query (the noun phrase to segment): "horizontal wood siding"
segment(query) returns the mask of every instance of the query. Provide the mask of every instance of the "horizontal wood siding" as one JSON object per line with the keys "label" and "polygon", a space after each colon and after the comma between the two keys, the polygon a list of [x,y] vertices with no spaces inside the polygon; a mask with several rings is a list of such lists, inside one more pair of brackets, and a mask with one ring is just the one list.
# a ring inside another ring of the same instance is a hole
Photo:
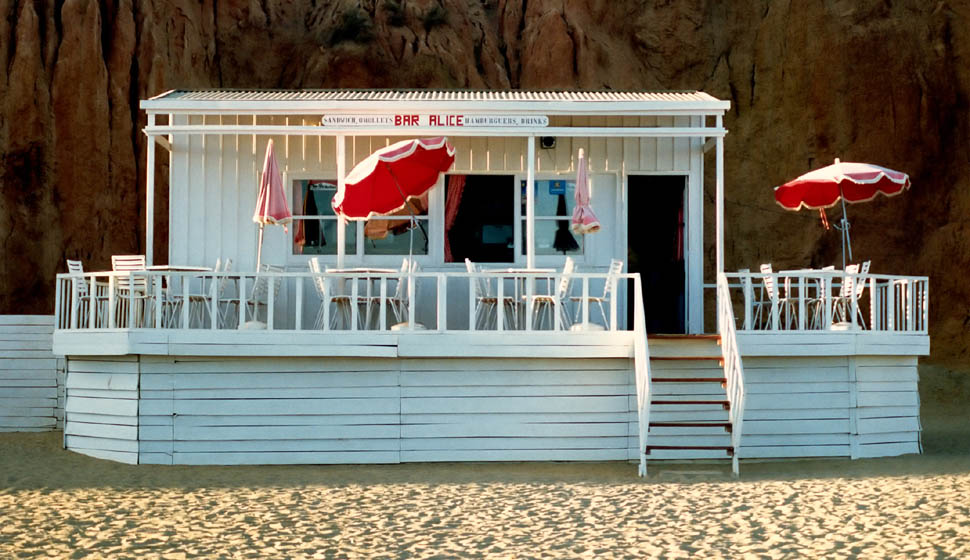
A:
{"label": "horizontal wood siding", "polygon": [[89,456],[134,464],[138,462],[139,363],[136,355],[124,357],[94,358],[72,357],[67,360],[65,442],[67,448]]}
{"label": "horizontal wood siding", "polygon": [[294,358],[253,358],[143,357],[140,449],[143,463],[170,464],[266,464],[395,463],[400,462],[400,398],[399,373],[395,359]]}
{"label": "horizontal wood siding", "polygon": [[744,359],[747,398],[741,452],[741,458],[848,456],[854,458],[884,456],[920,452],[919,438],[920,433],[916,362],[915,356],[822,356],[818,357],[749,357]]}
{"label": "horizontal wood siding", "polygon": [[401,458],[403,462],[448,461],[615,460],[628,460],[631,434],[636,434],[635,416],[630,414],[631,394],[635,397],[631,361],[627,359],[484,359],[409,359],[401,362]]}
{"label": "horizontal wood siding", "polygon": [[0,315],[0,432],[23,431],[49,431],[56,428],[63,413],[63,401],[60,397],[58,365],[63,364],[63,360],[58,360],[52,352],[53,316],[21,315]]}

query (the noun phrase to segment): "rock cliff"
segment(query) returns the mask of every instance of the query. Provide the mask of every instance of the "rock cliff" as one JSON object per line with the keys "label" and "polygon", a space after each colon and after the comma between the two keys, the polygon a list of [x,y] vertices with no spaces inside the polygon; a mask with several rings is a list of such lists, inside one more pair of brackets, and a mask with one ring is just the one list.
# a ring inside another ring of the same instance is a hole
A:
{"label": "rock cliff", "polygon": [[[700,89],[732,101],[726,146],[728,267],[755,267],[764,260],[783,266],[831,263],[838,255],[838,234],[821,229],[817,213],[788,214],[773,204],[770,187],[834,159],[869,161],[910,172],[915,187],[900,197],[852,207],[854,248],[880,272],[930,275],[934,360],[970,362],[970,246],[970,131],[967,100],[970,89],[970,1],[860,0],[715,2],[702,0],[617,2],[606,0],[103,0],[0,0],[0,185],[0,239],[0,313],[50,313],[54,273],[63,269],[64,257],[80,257],[94,267],[107,266],[111,253],[142,252],[144,220],[144,117],[137,109],[138,100],[175,87],[241,87],[296,88],[349,87]],[[160,219],[155,250],[165,255],[167,226]],[[166,216],[167,201],[157,203],[157,216]]]}

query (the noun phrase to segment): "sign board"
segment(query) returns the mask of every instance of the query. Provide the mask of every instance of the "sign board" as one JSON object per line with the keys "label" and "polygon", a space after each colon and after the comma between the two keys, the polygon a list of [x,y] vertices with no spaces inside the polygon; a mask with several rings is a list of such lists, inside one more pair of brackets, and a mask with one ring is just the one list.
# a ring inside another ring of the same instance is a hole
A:
{"label": "sign board", "polygon": [[370,127],[389,128],[432,128],[443,127],[486,128],[508,128],[547,127],[549,123],[549,116],[521,115],[425,114],[363,115],[323,115],[321,122],[323,126],[347,128],[366,128]]}

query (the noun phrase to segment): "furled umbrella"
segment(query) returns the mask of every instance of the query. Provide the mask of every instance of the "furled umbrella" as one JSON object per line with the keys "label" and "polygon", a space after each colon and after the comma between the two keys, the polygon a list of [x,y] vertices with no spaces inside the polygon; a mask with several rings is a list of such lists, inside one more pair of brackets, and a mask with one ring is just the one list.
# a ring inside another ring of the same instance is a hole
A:
{"label": "furled umbrella", "polygon": [[344,183],[332,200],[332,206],[336,214],[347,220],[364,221],[371,217],[392,215],[406,208],[413,224],[418,223],[427,239],[427,234],[411,210],[413,202],[427,192],[454,163],[455,148],[443,137],[403,140],[378,150],[367,157],[355,166],[346,177]]}
{"label": "furled umbrella", "polygon": [[851,240],[849,232],[850,225],[846,215],[846,202],[853,203],[870,201],[880,195],[890,197],[898,194],[911,187],[909,176],[905,173],[866,163],[842,162],[837,158],[833,164],[810,172],[775,188],[774,195],[777,202],[786,209],[796,211],[803,208],[824,210],[842,202],[842,217],[838,228],[842,233],[842,250],[843,270],[845,266],[846,249],[851,260]]}
{"label": "furled umbrella", "polygon": [[281,225],[285,226],[292,221],[292,215],[288,207],[281,175],[275,155],[274,142],[270,139],[267,146],[263,169],[261,176],[256,207],[253,217],[253,221],[259,224],[259,236],[256,268],[257,272],[261,264],[261,256],[264,228],[267,224]]}
{"label": "furled umbrella", "polygon": [[575,200],[576,204],[572,215],[571,226],[572,231],[579,234],[597,233],[600,229],[600,224],[590,205],[590,191],[587,164],[583,148],[578,151],[577,170],[577,175],[575,187]]}

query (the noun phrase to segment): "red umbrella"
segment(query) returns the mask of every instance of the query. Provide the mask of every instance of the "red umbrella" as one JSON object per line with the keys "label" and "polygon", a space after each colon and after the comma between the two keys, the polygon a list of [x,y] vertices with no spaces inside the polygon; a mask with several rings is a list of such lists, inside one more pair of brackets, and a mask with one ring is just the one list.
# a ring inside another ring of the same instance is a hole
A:
{"label": "red umbrella", "polygon": [[796,211],[804,208],[821,210],[835,206],[841,201],[843,213],[841,225],[837,227],[843,232],[843,269],[845,265],[845,250],[847,246],[851,260],[851,241],[849,235],[849,224],[846,217],[845,204],[869,201],[881,194],[887,197],[897,195],[911,186],[908,174],[871,164],[846,162],[835,159],[834,164],[812,171],[775,188],[774,194],[777,202],[786,209]]}
{"label": "red umbrella", "polygon": [[337,214],[349,220],[364,220],[374,216],[385,216],[409,207],[406,202],[409,198],[419,197],[430,189],[454,162],[455,150],[445,137],[436,137],[401,141],[376,151],[362,161],[347,175],[342,189],[338,190],[332,201],[332,207]]}
{"label": "red umbrella", "polygon": [[575,186],[575,200],[576,204],[573,212],[571,228],[573,232],[580,234],[586,234],[598,232],[601,226],[590,206],[590,194],[587,163],[584,155],[584,151],[581,147],[578,152],[577,171],[577,176]]}
{"label": "red umbrella", "polygon": [[257,270],[259,269],[261,258],[261,249],[263,237],[263,228],[267,224],[286,225],[292,221],[292,215],[288,207],[281,175],[275,155],[274,144],[271,138],[268,143],[260,183],[256,208],[252,220],[260,225],[258,250],[257,255]]}

